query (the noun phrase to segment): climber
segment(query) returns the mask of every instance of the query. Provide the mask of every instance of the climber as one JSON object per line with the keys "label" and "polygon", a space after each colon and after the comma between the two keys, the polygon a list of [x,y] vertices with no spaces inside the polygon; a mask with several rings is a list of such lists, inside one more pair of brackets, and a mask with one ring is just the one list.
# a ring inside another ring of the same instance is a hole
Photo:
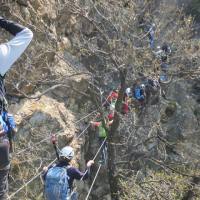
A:
{"label": "climber", "polygon": [[168,81],[169,79],[167,73],[164,71],[162,71],[159,76],[159,81],[160,83],[164,83]]}
{"label": "climber", "polygon": [[134,98],[139,101],[141,105],[144,105],[145,97],[146,96],[145,89],[145,85],[143,84],[139,85],[141,86],[136,86],[134,89],[133,95],[134,93]]}
{"label": "climber", "polygon": [[157,59],[158,59],[162,62],[167,62],[167,60],[168,56],[164,50],[162,50],[160,46],[157,46],[157,51],[153,51],[153,52]]}
{"label": "climber", "polygon": [[7,200],[8,196],[8,177],[10,168],[9,151],[9,147],[8,143],[4,140],[3,142],[0,142],[0,200]]}
{"label": "climber", "polygon": [[154,48],[154,42],[155,28],[155,24],[153,23],[152,25],[148,26],[148,36],[151,50],[152,49]]}
{"label": "climber", "polygon": [[170,46],[166,43],[163,43],[162,48],[161,47],[162,51],[164,51],[166,55],[170,55],[172,51],[171,50]]}
{"label": "climber", "polygon": [[116,110],[110,110],[107,116],[108,120],[111,121],[114,119],[115,111]]}
{"label": "climber", "polygon": [[153,53],[154,53],[156,57],[160,59],[162,63],[166,63],[168,59],[168,57],[171,53],[171,49],[169,45],[166,44],[168,43],[163,43],[162,47],[158,46],[157,49],[157,51],[153,51]]}
{"label": "climber", "polygon": [[129,104],[131,100],[131,98],[130,98],[132,94],[131,92],[131,88],[127,88],[124,95],[122,107],[122,112],[125,116],[129,111]]}
{"label": "climber", "polygon": [[[104,144],[101,150],[101,157],[99,162],[102,164],[105,164],[106,163],[107,147],[106,142],[103,141],[107,138],[107,130],[105,129],[109,129],[109,126],[111,126],[113,122],[113,118],[112,117],[110,118],[105,117],[104,119],[104,123],[103,125],[103,121],[98,122],[90,121],[91,126],[94,128],[98,128],[98,136],[99,146],[101,146],[103,142],[105,143]],[[106,128],[104,126],[105,124]]]}
{"label": "climber", "polygon": [[7,101],[5,97],[6,93],[4,82],[4,80],[6,73],[10,69],[12,65],[21,55],[25,50],[29,44],[32,39],[33,35],[32,31],[25,27],[14,22],[7,20],[2,17],[0,17],[0,27],[4,29],[13,35],[14,35],[14,38],[7,42],[0,45],[0,98],[1,110],[6,107],[7,103]]}
{"label": "climber", "polygon": [[[109,107],[111,109],[112,106],[113,108],[113,104],[114,106],[118,98],[118,94],[119,90],[117,89],[113,89],[110,93],[106,99],[106,100],[103,104],[104,107],[108,108]],[[109,106],[111,105],[111,107]]]}
{"label": "climber", "polygon": [[59,158],[58,163],[54,164],[48,168],[44,166],[43,171],[42,177],[44,181],[45,186],[45,190],[44,192],[46,200],[77,200],[78,196],[77,192],[73,192],[73,183],[74,179],[79,180],[84,180],[88,178],[90,173],[90,169],[94,162],[93,160],[89,160],[86,165],[88,169],[84,172],[80,172],[77,168],[71,166],[70,163],[72,159],[74,156],[74,152],[73,148],[69,146],[65,146],[60,152],[59,154]]}
{"label": "climber", "polygon": [[124,115],[128,114],[129,110],[129,97],[124,96],[124,98],[122,106],[122,114],[124,114]]}
{"label": "climber", "polygon": [[150,87],[152,91],[157,91],[160,87],[159,81],[155,78],[153,78],[149,77],[147,80],[147,82],[146,87]]}

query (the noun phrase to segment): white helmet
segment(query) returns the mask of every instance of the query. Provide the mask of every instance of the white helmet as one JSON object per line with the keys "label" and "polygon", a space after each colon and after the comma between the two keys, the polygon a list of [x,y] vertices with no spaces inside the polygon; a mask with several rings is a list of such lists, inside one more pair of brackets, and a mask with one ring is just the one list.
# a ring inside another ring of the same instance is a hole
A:
{"label": "white helmet", "polygon": [[110,104],[110,111],[114,111],[115,109],[115,104]]}
{"label": "white helmet", "polygon": [[142,83],[140,86],[141,89],[144,89],[145,87],[144,83],[143,85]]}
{"label": "white helmet", "polygon": [[73,158],[74,154],[73,148],[69,146],[67,146],[61,149],[63,150],[60,151],[60,155],[58,156],[66,158],[70,160]]}
{"label": "white helmet", "polygon": [[126,90],[126,94],[129,96],[131,92],[131,88],[127,88]]}

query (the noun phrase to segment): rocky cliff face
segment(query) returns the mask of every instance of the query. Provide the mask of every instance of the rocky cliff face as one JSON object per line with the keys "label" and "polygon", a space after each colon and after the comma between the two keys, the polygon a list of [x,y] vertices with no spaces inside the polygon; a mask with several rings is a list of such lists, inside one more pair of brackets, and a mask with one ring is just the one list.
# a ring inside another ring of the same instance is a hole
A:
{"label": "rocky cliff face", "polygon": [[[11,193],[17,190],[17,188],[33,176],[39,172],[44,165],[51,162],[54,158],[53,149],[48,139],[43,140],[52,133],[60,133],[59,140],[60,147],[70,143],[76,150],[75,166],[79,164],[84,169],[85,160],[90,158],[94,155],[98,145],[92,130],[87,138],[77,141],[75,137],[86,125],[82,123],[78,124],[74,123],[92,108],[87,92],[91,73],[103,68],[106,62],[99,60],[94,56],[90,54],[77,42],[81,40],[84,44],[88,42],[79,36],[81,31],[92,40],[96,33],[95,28],[86,20],[69,11],[65,0],[31,0],[27,1],[19,0],[10,3],[3,3],[0,9],[4,16],[20,22],[33,30],[34,34],[34,40],[29,48],[23,56],[13,67],[6,78],[10,104],[9,111],[14,114],[17,122],[18,128],[15,151],[12,162],[12,178],[10,186]],[[192,157],[198,161],[200,153],[199,150],[200,92],[200,83],[198,77],[190,78],[181,77],[163,86],[166,98],[149,105],[142,114],[134,112],[134,126],[138,124],[142,124],[142,126],[135,129],[135,134],[133,140],[138,141],[147,139],[156,134],[159,126],[160,134],[171,143],[176,144],[172,149],[167,148],[167,152],[160,152],[168,160],[179,161],[183,159],[182,155],[190,163]],[[92,195],[92,199],[110,199],[106,168],[102,170]],[[38,178],[32,185],[17,195],[14,199],[21,199],[25,195],[24,199],[42,199],[42,186],[38,184]],[[156,153],[152,149],[158,144],[154,141],[146,145],[141,146],[136,150],[143,153],[147,152]],[[88,184],[79,184],[79,190],[81,194],[80,200],[84,198],[88,188]],[[102,16],[96,15],[91,10],[91,14],[100,25],[103,21]],[[88,1],[79,1],[80,5],[87,9],[92,3]],[[105,46],[104,41],[97,40],[90,47],[92,50],[96,45]],[[110,76],[106,76],[98,82],[104,82],[104,86],[111,82]],[[1,32],[1,41],[4,41],[8,36],[5,32]],[[148,134],[146,126],[156,127]],[[141,165],[136,165],[133,169],[142,169]],[[125,129],[121,131],[125,135],[130,133]],[[134,154],[133,159],[137,160],[139,155]],[[175,1],[167,1],[172,6]],[[45,91],[50,88],[49,92]],[[114,30],[110,30],[113,34]]]}
{"label": "rocky cliff face", "polygon": [[[53,0],[49,1],[38,0],[28,1],[19,0],[11,2],[3,2],[0,9],[3,16],[16,21],[30,28],[34,33],[34,39],[26,52],[14,66],[7,75],[6,80],[9,103],[9,111],[14,114],[17,123],[18,131],[15,143],[15,151],[12,156],[12,171],[11,169],[12,178],[10,181],[10,193],[14,192],[22,185],[32,177],[41,171],[42,167],[48,164],[56,157],[49,137],[53,133],[58,134],[59,146],[71,145],[74,147],[76,154],[73,165],[81,167],[84,171],[85,165],[84,154],[81,154],[81,145],[83,141],[74,139],[83,128],[82,122],[75,124],[76,121],[82,117],[88,111],[85,107],[88,102],[87,98],[83,99],[83,95],[87,90],[87,74],[79,73],[80,67],[78,65],[76,57],[71,54],[72,48],[71,35],[76,24],[76,18],[63,10],[66,2]],[[43,199],[42,194],[43,187],[38,177],[28,188],[28,194],[24,196],[25,189],[12,198],[14,199]],[[10,36],[1,30],[1,42],[8,40]],[[69,62],[65,62],[65,52]],[[82,188],[83,194],[87,187]],[[77,67],[72,67],[70,63],[71,63]],[[50,91],[45,91],[50,88]]]}

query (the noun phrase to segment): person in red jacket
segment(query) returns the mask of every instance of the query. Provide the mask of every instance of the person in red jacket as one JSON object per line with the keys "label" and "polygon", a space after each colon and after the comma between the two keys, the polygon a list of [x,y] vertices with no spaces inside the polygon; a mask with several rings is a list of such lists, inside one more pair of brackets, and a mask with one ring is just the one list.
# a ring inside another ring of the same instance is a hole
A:
{"label": "person in red jacket", "polygon": [[118,98],[118,92],[120,91],[116,90],[112,90],[106,99],[107,100],[103,103],[103,107],[104,106],[107,108],[111,107],[110,106],[111,103],[112,105],[112,102],[116,102]]}

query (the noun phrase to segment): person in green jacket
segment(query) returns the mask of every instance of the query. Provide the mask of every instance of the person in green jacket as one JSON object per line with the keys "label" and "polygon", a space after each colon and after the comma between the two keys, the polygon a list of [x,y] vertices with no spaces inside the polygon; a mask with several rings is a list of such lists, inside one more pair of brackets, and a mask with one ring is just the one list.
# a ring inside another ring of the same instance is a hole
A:
{"label": "person in green jacket", "polygon": [[110,125],[111,126],[113,122],[113,120],[109,121],[108,118],[104,119],[105,125],[104,127],[103,121],[98,122],[92,121],[90,123],[92,126],[93,127],[98,129],[98,137],[99,145],[100,147],[103,143],[103,145],[101,149],[101,154],[100,163],[105,164],[107,159],[107,147],[105,138],[106,139],[108,135],[108,130]]}

